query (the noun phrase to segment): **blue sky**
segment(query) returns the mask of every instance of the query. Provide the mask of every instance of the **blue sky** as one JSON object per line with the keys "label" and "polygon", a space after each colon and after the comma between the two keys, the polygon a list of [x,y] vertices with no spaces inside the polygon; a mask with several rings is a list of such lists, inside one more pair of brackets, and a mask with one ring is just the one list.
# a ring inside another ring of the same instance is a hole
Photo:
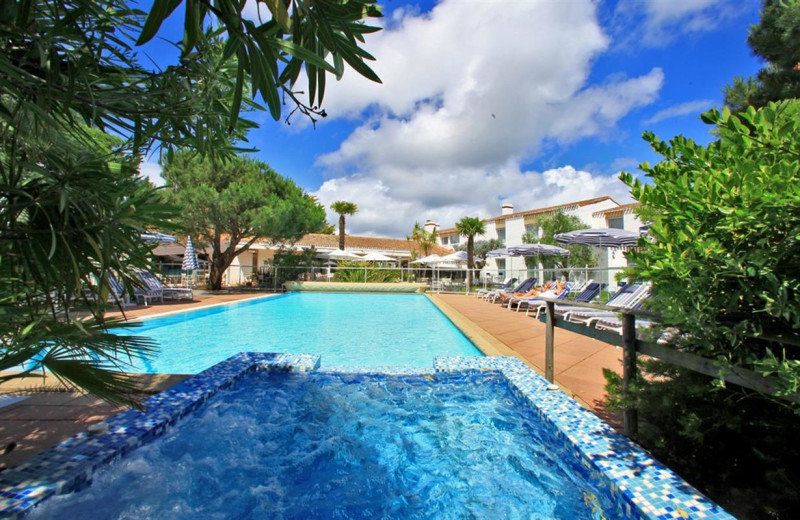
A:
{"label": "blue sky", "polygon": [[[327,204],[339,199],[357,203],[360,212],[348,219],[348,233],[398,237],[408,235],[415,221],[433,220],[447,228],[463,216],[497,216],[502,203],[511,202],[517,211],[609,194],[622,203],[631,201],[626,188],[615,178],[621,169],[635,172],[642,161],[659,161],[640,136],[647,129],[666,140],[680,133],[703,143],[710,141],[709,128],[699,121],[699,113],[722,102],[722,88],[737,75],[753,75],[762,65],[745,43],[749,26],[759,21],[760,0],[503,0],[422,2],[391,0],[384,2],[383,31],[368,38],[366,48],[378,58],[374,67],[385,83],[374,85],[349,69],[340,83],[329,82],[324,107],[330,116],[313,126],[296,116],[291,127],[262,113],[255,116],[262,126],[248,137],[258,157]],[[156,176],[159,167],[149,163],[143,171]],[[166,35],[179,21],[176,15],[165,27]]]}

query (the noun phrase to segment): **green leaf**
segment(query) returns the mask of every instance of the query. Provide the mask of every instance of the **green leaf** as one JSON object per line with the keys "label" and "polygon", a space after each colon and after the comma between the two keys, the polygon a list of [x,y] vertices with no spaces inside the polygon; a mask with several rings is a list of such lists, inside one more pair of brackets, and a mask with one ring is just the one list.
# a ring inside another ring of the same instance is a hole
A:
{"label": "green leaf", "polygon": [[155,0],[146,20],[136,44],[142,45],[150,41],[157,33],[163,22],[180,4],[182,0]]}
{"label": "green leaf", "polygon": [[291,19],[286,6],[282,0],[261,0],[266,4],[272,15],[274,20],[279,24],[282,30],[286,33],[290,33],[292,30],[291,23]]}

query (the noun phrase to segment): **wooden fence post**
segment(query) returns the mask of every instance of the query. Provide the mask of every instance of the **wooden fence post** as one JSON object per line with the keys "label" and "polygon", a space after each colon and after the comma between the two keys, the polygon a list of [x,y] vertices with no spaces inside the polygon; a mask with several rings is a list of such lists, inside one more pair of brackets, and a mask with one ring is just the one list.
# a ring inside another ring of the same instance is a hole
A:
{"label": "wooden fence post", "polygon": [[[626,400],[630,398],[630,386],[635,381],[637,370],[636,336],[635,319],[635,315],[628,313],[623,313],[622,318],[623,332],[623,386],[622,384],[623,395]],[[638,433],[638,412],[636,408],[626,405],[623,412],[623,425],[625,435],[634,438]]]}
{"label": "wooden fence post", "polygon": [[547,308],[546,337],[546,345],[545,354],[546,358],[545,363],[545,377],[550,383],[554,383],[554,319],[555,321],[554,310],[555,304],[551,301],[546,302]]}

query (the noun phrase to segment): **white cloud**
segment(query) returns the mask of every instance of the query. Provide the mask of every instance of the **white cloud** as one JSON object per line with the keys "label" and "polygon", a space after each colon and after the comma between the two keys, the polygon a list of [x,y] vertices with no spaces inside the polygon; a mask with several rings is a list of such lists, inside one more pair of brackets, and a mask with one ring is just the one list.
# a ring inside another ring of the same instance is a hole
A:
{"label": "white cloud", "polygon": [[520,210],[608,194],[625,200],[627,189],[613,176],[598,175],[566,166],[541,172],[528,171],[521,165],[538,154],[543,142],[570,143],[589,136],[615,137],[617,122],[635,109],[655,101],[665,78],[658,67],[639,77],[614,77],[594,86],[587,83],[593,62],[610,44],[597,19],[596,4],[593,0],[509,2],[469,2],[444,0],[425,16],[409,12],[397,14],[384,31],[368,38],[367,49],[378,58],[373,67],[385,83],[377,86],[348,70],[342,82],[329,84],[324,105],[331,117],[367,117],[336,150],[317,159],[329,179],[314,194],[325,204],[344,198],[359,205],[359,213],[348,219],[348,232],[404,236],[415,222],[430,218],[447,227],[465,215],[486,217],[498,214],[502,201],[511,201]]}
{"label": "white cloud", "polygon": [[612,31],[618,44],[652,47],[663,47],[684,35],[714,30],[722,23],[738,15],[744,6],[734,0],[621,0],[616,6],[612,23]]}
{"label": "white cloud", "polygon": [[156,187],[165,186],[165,181],[161,175],[162,169],[161,165],[157,163],[144,161],[140,163],[139,168],[140,175],[149,179]]}
{"label": "white cloud", "polygon": [[657,112],[649,118],[643,121],[644,125],[654,124],[667,119],[684,116],[691,114],[697,116],[701,113],[711,108],[714,104],[714,100],[704,99],[681,103],[668,107]]}
{"label": "white cloud", "polygon": [[[414,223],[432,219],[447,228],[464,216],[476,216],[484,218],[500,214],[500,206],[505,202],[510,202],[519,210],[560,204],[608,194],[619,203],[631,201],[628,188],[618,180],[616,175],[598,175],[569,166],[551,169],[541,172],[521,170],[517,164],[509,163],[487,172],[479,168],[464,169],[448,173],[423,169],[411,171],[348,176],[329,180],[313,193],[326,207],[336,200],[347,200],[357,203],[359,211],[347,219],[347,233],[401,237],[407,235]],[[329,211],[328,222],[335,222],[339,216]]]}

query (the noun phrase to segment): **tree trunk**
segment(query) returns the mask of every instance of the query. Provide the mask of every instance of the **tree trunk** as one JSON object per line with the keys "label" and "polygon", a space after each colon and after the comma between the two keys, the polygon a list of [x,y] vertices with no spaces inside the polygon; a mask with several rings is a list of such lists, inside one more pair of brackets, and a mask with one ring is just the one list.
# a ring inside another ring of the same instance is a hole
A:
{"label": "tree trunk", "polygon": [[344,214],[340,214],[339,221],[339,249],[344,251],[345,247],[345,218]]}
{"label": "tree trunk", "polygon": [[220,290],[222,287],[222,279],[225,271],[231,263],[234,257],[235,244],[238,243],[238,233],[231,236],[231,242],[226,250],[222,251],[221,233],[215,229],[215,235],[212,242],[212,251],[210,260],[209,281],[209,288],[212,290]]}
{"label": "tree trunk", "polygon": [[222,281],[223,275],[228,266],[229,262],[225,262],[224,255],[220,254],[220,255],[213,254],[210,264],[209,281],[210,290],[220,290],[222,287]]}
{"label": "tree trunk", "polygon": [[468,270],[467,277],[467,290],[469,291],[472,285],[472,280],[474,265],[473,257],[474,241],[474,236],[469,234],[467,245],[467,254],[468,258],[467,261]]}

